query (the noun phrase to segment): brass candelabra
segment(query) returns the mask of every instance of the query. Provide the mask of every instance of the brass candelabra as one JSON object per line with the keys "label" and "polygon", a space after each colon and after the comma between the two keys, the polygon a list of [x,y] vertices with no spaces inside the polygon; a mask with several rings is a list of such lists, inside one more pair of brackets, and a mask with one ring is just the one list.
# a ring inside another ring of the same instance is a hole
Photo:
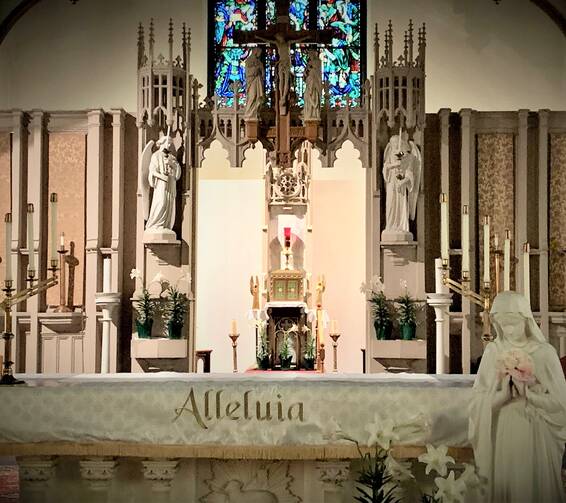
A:
{"label": "brass candelabra", "polygon": [[27,276],[28,287],[18,292],[14,291],[12,280],[5,280],[5,285],[3,291],[5,294],[5,299],[0,303],[0,307],[4,312],[4,331],[3,335],[4,343],[4,360],[0,385],[6,385],[25,384],[23,380],[18,380],[14,377],[12,368],[13,364],[12,357],[13,321],[12,312],[12,308],[18,304],[58,284],[57,271],[57,261],[51,260],[51,265],[50,269],[52,276],[44,280],[36,281],[35,276],[35,271],[30,269]]}

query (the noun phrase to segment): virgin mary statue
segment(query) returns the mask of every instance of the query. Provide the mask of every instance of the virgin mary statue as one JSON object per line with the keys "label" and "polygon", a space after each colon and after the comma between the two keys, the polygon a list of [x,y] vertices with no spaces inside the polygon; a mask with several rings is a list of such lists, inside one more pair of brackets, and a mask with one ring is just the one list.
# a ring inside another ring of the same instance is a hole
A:
{"label": "virgin mary statue", "polygon": [[497,339],[486,346],[475,383],[469,422],[469,434],[479,472],[488,480],[488,502],[507,503],[566,502],[561,479],[561,467],[566,437],[566,382],[556,351],[545,339],[534,319],[528,301],[517,292],[505,291],[495,298],[490,316],[497,335]]}

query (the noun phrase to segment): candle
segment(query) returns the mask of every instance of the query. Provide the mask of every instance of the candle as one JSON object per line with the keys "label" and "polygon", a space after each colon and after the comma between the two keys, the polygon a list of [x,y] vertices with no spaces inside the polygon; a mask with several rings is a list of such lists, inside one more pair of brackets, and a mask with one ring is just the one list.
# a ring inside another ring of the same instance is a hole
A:
{"label": "candle", "polygon": [[64,251],[65,249],[65,236],[63,231],[60,236],[60,251]]}
{"label": "candle", "polygon": [[448,211],[448,199],[447,194],[443,193],[440,195],[441,211],[441,257],[443,261],[448,262],[449,258],[449,239],[448,234],[449,234]]}
{"label": "candle", "polygon": [[111,292],[111,258],[106,256],[103,260],[103,293],[107,293]]}
{"label": "candle", "polygon": [[400,152],[402,148],[402,127],[400,123],[400,125],[398,139],[398,152]]}
{"label": "candle", "polygon": [[483,246],[484,258],[484,270],[483,279],[484,283],[490,283],[490,217],[485,215],[483,224],[484,234]]}
{"label": "candle", "polygon": [[504,252],[504,283],[503,290],[506,291],[510,290],[510,252],[511,248],[510,243],[511,239],[510,238],[510,232],[508,229],[505,231]]}
{"label": "candle", "polygon": [[524,295],[530,304],[530,246],[528,242],[525,242],[523,248],[523,281]]}
{"label": "candle", "polygon": [[464,277],[464,272],[469,272],[469,216],[468,205],[463,205],[462,218],[461,229],[462,237],[461,235],[462,249],[462,277]]}
{"label": "candle", "polygon": [[5,218],[5,226],[6,230],[5,239],[5,281],[12,281],[11,252],[12,230],[12,217],[11,213],[6,213]]}
{"label": "candle", "polygon": [[232,335],[236,335],[238,333],[237,330],[237,324],[235,319],[232,319],[231,324],[231,333]]}
{"label": "candle", "polygon": [[34,234],[33,221],[34,207],[32,203],[29,203],[27,207],[27,237],[28,259],[28,272],[30,275],[33,270],[35,275],[35,264],[34,241]]}
{"label": "candle", "polygon": [[56,193],[51,193],[50,198],[51,227],[50,231],[51,241],[51,246],[50,257],[52,261],[57,261],[58,257],[57,250],[57,217],[58,201]]}
{"label": "candle", "polygon": [[494,233],[494,249],[497,250],[498,250],[499,245],[498,234],[496,233]]}
{"label": "candle", "polygon": [[331,324],[330,331],[331,334],[337,334],[338,332],[338,328],[337,321],[335,320],[331,320]]}

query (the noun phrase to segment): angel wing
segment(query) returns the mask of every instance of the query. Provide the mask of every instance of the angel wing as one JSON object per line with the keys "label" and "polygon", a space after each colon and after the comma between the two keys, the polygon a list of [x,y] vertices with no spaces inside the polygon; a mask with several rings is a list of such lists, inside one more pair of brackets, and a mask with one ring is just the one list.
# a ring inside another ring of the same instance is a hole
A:
{"label": "angel wing", "polygon": [[413,162],[413,186],[411,191],[409,194],[409,203],[410,215],[411,221],[415,219],[417,203],[420,190],[421,178],[422,162],[422,158],[421,153],[418,147],[414,141],[410,141],[411,149],[411,153],[414,158],[412,162]]}
{"label": "angel wing", "polygon": [[149,168],[154,141],[150,139],[143,151],[139,162],[138,173],[138,193],[141,193],[143,202],[144,220],[147,220],[149,216],[150,206],[150,191],[148,175],[149,177]]}

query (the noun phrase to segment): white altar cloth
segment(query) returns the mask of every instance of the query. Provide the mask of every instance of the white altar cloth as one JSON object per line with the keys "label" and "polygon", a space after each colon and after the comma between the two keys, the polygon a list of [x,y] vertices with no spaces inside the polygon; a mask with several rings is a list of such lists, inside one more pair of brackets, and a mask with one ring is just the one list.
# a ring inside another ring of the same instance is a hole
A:
{"label": "white altar cloth", "polygon": [[457,447],[467,446],[467,419],[473,376],[442,376],[415,374],[306,374],[289,372],[258,374],[184,374],[164,372],[153,374],[76,375],[70,376],[20,375],[28,386],[0,388],[0,401],[3,411],[0,432],[0,453],[18,454],[18,445],[44,443],[106,444],[105,454],[137,455],[123,446],[156,446],[191,447],[185,453],[206,458],[206,447],[226,449],[247,446],[266,447],[318,447],[341,443],[328,438],[339,428],[363,445],[367,443],[370,433],[366,427],[375,420],[375,413],[398,422],[420,415],[424,429],[403,439],[405,445],[423,445],[430,441]]}

